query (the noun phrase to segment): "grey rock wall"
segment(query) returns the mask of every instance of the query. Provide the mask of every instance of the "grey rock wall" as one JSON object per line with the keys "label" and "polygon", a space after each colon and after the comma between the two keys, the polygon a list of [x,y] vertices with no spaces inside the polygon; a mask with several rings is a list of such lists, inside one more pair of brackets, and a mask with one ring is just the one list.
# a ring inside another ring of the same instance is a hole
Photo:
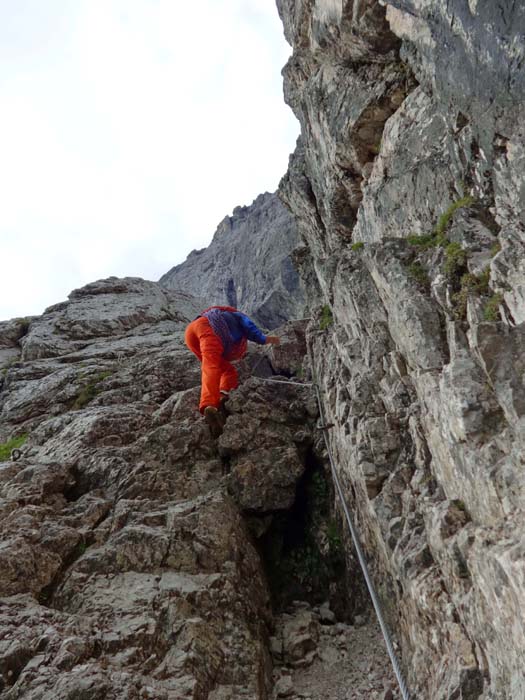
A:
{"label": "grey rock wall", "polygon": [[[248,530],[246,514],[268,528],[273,514],[293,504],[297,482],[302,476],[317,414],[308,389],[251,379],[232,397],[225,429],[219,441],[213,440],[197,409],[201,368],[183,343],[184,328],[201,308],[200,300],[144,280],[108,278],[83,287],[39,317],[0,323],[0,680],[2,700],[100,700],[111,697],[115,700],[268,700],[272,687],[272,667],[269,644],[272,622],[270,596],[260,558]],[[299,324],[284,330],[277,365],[291,373],[305,353],[304,330]],[[253,357],[240,366],[242,378],[247,376]],[[18,451],[8,454],[15,438]]]}
{"label": "grey rock wall", "polygon": [[293,55],[284,69],[286,99],[302,124],[301,139],[279,191],[297,218],[304,246],[297,256],[315,318],[309,328],[309,345],[315,373],[322,386],[334,452],[392,628],[400,635],[403,663],[415,698],[509,700],[525,696],[525,543],[524,539],[525,357],[525,203],[523,74],[525,7],[509,0],[490,3],[460,0],[444,3],[413,0],[277,0]]}
{"label": "grey rock wall", "polygon": [[237,208],[220,223],[209,247],[191,253],[185,262],[173,268],[160,279],[160,284],[169,289],[179,289],[203,298],[207,306],[222,304],[234,306],[248,314],[258,323],[267,328],[275,328],[288,320],[303,317],[304,295],[298,274],[290,255],[299,242],[295,221],[276,194],[265,193],[259,196],[250,206]]}

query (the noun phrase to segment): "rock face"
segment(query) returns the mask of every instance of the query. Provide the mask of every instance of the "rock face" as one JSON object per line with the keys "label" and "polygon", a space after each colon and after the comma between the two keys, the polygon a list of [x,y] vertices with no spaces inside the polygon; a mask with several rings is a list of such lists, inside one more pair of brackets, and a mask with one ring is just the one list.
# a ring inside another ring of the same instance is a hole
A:
{"label": "rock face", "polygon": [[[6,700],[131,699],[174,700],[266,700],[271,694],[272,663],[269,649],[272,615],[265,573],[244,513],[269,524],[275,513],[293,503],[297,481],[303,476],[316,413],[307,409],[308,388],[268,383],[252,377],[232,397],[225,429],[219,441],[213,441],[197,410],[200,376],[198,362],[183,345],[184,328],[200,309],[199,300],[142,280],[108,278],[74,291],[66,302],[49,308],[42,317],[0,324],[3,370],[0,380],[0,695]],[[287,351],[296,359],[305,334],[295,325],[280,350],[281,367]],[[14,438],[21,453],[14,462],[6,451]]]}
{"label": "rock face", "polygon": [[[301,122],[302,135],[280,192],[296,216],[303,245],[296,253],[314,317],[306,333],[312,369],[322,391],[333,452],[389,622],[398,639],[411,696],[436,700],[514,700],[525,697],[525,538],[525,365],[524,6],[509,0],[487,3],[476,0],[277,0],[286,35],[295,50],[284,72],[286,98]],[[288,271],[290,248],[275,258],[275,243],[289,237],[256,238],[277,205],[266,195],[222,223],[210,249],[191,255],[178,292],[152,282],[111,278],[83,287],[40,317],[0,323],[0,692],[5,700],[135,700],[267,700],[272,694],[272,651],[288,669],[278,675],[274,696],[313,696],[298,670],[324,654],[324,667],[342,664],[319,623],[337,631],[328,607],[300,607],[273,625],[268,574],[255,544],[270,536],[280,514],[291,507],[313,455],[322,458],[313,397],[306,387],[248,379],[229,401],[226,428],[218,441],[212,440],[196,409],[200,368],[181,343],[185,326],[203,307],[189,292],[193,287],[210,302],[234,302],[268,327],[296,314],[288,304],[298,282]],[[285,344],[257,366],[262,374],[300,375],[304,370],[304,326],[294,324],[281,333]],[[332,531],[311,522],[329,557]],[[310,574],[311,541],[305,558],[288,571]],[[259,361],[251,356],[240,369],[245,380]],[[367,688],[378,696],[381,675]]]}
{"label": "rock face", "polygon": [[276,194],[261,194],[250,207],[238,207],[220,223],[209,248],[192,252],[184,263],[173,268],[160,279],[160,284],[169,289],[178,289],[205,298],[206,305],[223,304],[234,306],[248,314],[258,323],[267,328],[275,328],[290,319],[301,318],[303,314],[304,296],[298,274],[290,255],[299,242],[295,221]]}
{"label": "rock face", "polygon": [[301,122],[302,134],[280,192],[296,216],[304,246],[298,257],[312,309],[326,306],[309,327],[308,341],[316,375],[322,387],[332,446],[392,628],[400,635],[403,663],[414,698],[508,700],[525,696],[525,542],[523,532],[525,506],[524,454],[525,442],[525,227],[524,56],[525,6],[506,0],[494,3],[461,0],[439,3],[415,0],[277,0],[293,55],[284,70],[286,99]]}

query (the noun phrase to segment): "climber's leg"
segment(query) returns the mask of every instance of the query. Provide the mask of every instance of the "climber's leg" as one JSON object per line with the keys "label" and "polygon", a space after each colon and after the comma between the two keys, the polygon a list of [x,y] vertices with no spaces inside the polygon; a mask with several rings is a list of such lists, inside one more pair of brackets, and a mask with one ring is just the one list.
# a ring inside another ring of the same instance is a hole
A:
{"label": "climber's leg", "polygon": [[221,341],[214,333],[206,317],[200,317],[188,325],[185,334],[185,341],[187,346],[198,358],[202,364],[200,411],[203,413],[206,406],[219,406],[220,391],[219,390],[221,378],[223,358],[222,359],[223,347]]}
{"label": "climber's leg", "polygon": [[222,359],[223,347],[222,343],[212,330],[207,319],[203,318],[198,320],[205,322],[198,325],[199,348],[202,358],[202,381],[200,405],[200,410],[202,414],[207,406],[218,408],[220,400],[220,386],[223,358]]}
{"label": "climber's leg", "polygon": [[236,368],[229,362],[223,359],[221,370],[220,387],[220,391],[226,394],[233,389],[238,388],[238,374]]}

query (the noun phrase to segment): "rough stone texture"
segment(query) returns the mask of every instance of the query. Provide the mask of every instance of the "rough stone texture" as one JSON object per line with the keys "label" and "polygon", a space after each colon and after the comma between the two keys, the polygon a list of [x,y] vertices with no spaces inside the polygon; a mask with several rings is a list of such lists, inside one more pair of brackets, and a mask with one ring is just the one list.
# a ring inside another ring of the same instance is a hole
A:
{"label": "rough stone texture", "polygon": [[312,700],[398,700],[401,696],[395,685],[395,676],[389,661],[379,627],[375,621],[365,619],[360,626],[341,623],[324,625],[322,609],[308,607],[297,601],[295,606],[276,617],[274,634],[271,647],[275,663],[274,676],[276,680],[273,698],[285,697],[294,700],[305,698]]}
{"label": "rough stone texture", "polygon": [[304,297],[300,280],[290,255],[299,242],[295,221],[276,194],[266,193],[258,196],[251,206],[237,208],[221,222],[209,247],[191,252],[185,262],[173,268],[160,279],[160,284],[171,289],[180,289],[206,299],[206,305],[227,304],[238,308],[253,317],[256,322],[267,328],[275,328],[288,320],[301,318],[303,314]]}
{"label": "rough stone texture", "polygon": [[[414,698],[504,700],[525,697],[525,620],[524,462],[525,434],[525,323],[524,54],[525,6],[508,0],[491,3],[461,0],[439,3],[420,0],[277,0],[293,55],[284,70],[286,99],[301,122],[302,134],[280,192],[296,216],[304,246],[296,255],[313,311],[322,304],[328,308],[312,322],[307,336],[316,375],[321,383],[333,450],[391,626],[400,633],[403,663]],[[334,322],[325,323],[329,309]]]}
{"label": "rough stone texture", "polygon": [[0,322],[0,383],[7,373],[8,368],[21,358],[21,351],[19,341],[27,331],[31,319],[18,318],[7,321]]}
{"label": "rough stone texture", "polygon": [[[200,378],[199,364],[183,345],[184,328],[202,306],[198,300],[143,280],[109,278],[84,287],[28,324],[17,320],[0,325],[0,346],[13,349],[16,362],[8,367],[0,388],[0,443],[27,433],[20,460],[0,462],[0,695],[7,700],[119,699],[196,700],[268,699],[272,686],[269,638],[273,617],[264,572],[242,510],[263,520],[293,501],[296,482],[305,471],[304,452],[317,416],[308,414],[304,389],[252,379],[231,396],[225,430],[220,442],[213,441],[197,409]],[[304,333],[298,328],[283,334],[280,363],[304,350]],[[260,459],[257,475],[248,459]],[[240,367],[245,377],[253,358]]]}

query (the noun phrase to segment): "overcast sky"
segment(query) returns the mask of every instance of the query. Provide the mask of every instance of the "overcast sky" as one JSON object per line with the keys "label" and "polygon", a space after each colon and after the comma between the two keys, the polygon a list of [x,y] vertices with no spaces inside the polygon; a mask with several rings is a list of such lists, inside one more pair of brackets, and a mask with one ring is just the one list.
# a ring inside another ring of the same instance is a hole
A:
{"label": "overcast sky", "polygon": [[70,0],[0,0],[0,319],[41,313],[46,306],[64,300],[72,289],[102,277],[129,275],[157,279],[192,250],[208,245],[218,223],[238,205],[250,204],[260,192],[276,190],[299,132],[297,122],[283,100],[281,70],[290,53],[273,0]]}

